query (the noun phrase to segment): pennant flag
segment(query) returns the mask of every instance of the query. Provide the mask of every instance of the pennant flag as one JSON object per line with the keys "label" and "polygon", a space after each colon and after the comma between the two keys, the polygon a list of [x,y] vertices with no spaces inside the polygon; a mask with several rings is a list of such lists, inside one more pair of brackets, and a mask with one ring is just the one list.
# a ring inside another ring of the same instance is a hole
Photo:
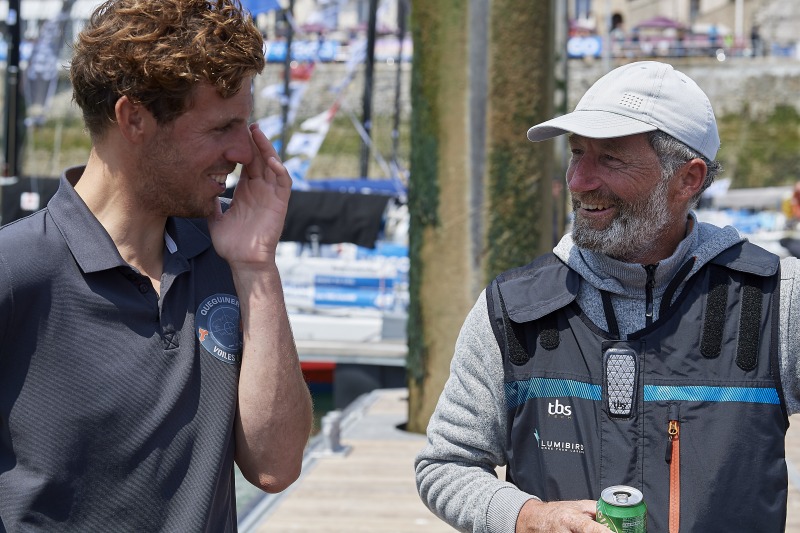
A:
{"label": "pennant flag", "polygon": [[300,133],[298,132],[293,134],[286,148],[287,153],[290,155],[300,156],[311,159],[316,155],[325,137],[325,134],[315,133]]}
{"label": "pennant flag", "polygon": [[280,135],[283,131],[282,124],[282,117],[279,115],[273,115],[260,119],[257,121],[259,128],[270,140]]}
{"label": "pennant flag", "polygon": [[300,126],[301,130],[320,132],[327,131],[330,125],[331,114],[329,109],[319,114],[309,118],[302,122]]}
{"label": "pennant flag", "polygon": [[75,0],[68,0],[63,2],[59,13],[52,19],[46,21],[42,26],[37,40],[34,44],[23,79],[23,92],[27,107],[27,120],[35,124],[43,123],[51,105],[58,83],[58,76],[61,69],[59,56],[64,44],[64,30],[66,25],[70,20],[69,12]]}

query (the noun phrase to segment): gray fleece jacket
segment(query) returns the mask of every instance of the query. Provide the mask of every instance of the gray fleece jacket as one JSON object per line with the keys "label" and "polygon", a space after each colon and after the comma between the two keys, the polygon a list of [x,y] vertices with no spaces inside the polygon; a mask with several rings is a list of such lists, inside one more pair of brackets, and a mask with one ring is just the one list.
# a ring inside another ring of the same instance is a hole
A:
{"label": "gray fleece jacket", "polygon": [[[427,429],[427,445],[416,458],[416,483],[421,498],[434,513],[459,531],[481,533],[514,533],[517,516],[523,504],[536,496],[524,492],[497,477],[495,468],[508,464],[504,449],[507,422],[504,392],[504,375],[501,355],[489,321],[485,293],[482,293],[464,322],[456,344],[450,375]],[[606,324],[599,289],[610,292],[621,336],[642,329],[645,324],[645,292],[646,272],[642,265],[625,263],[577,248],[573,243],[570,235],[566,235],[554,249],[555,254],[581,275],[581,284],[577,297],[578,304],[596,325],[605,328]],[[799,378],[800,336],[796,332],[800,306],[799,261],[793,257],[781,261],[780,347],[781,377],[789,414],[800,412]],[[709,260],[743,238],[734,227],[721,228],[697,221],[692,213],[693,228],[671,257],[657,264],[654,310],[657,314],[661,297],[676,271],[693,255],[696,259],[690,278]]]}

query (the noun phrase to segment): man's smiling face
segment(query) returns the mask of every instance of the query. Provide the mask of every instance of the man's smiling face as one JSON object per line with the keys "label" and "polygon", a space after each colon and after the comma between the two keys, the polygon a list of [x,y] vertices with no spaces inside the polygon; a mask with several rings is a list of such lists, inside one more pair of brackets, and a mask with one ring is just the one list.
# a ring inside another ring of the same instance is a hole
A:
{"label": "man's smiling face", "polygon": [[682,206],[675,206],[671,189],[672,180],[663,177],[658,157],[648,140],[648,134],[643,133],[624,137],[605,139],[593,139],[572,134],[569,139],[572,155],[567,173],[567,182],[571,195],[575,218],[572,236],[574,242],[581,248],[602,253],[619,260],[631,262],[644,262],[648,257],[659,255],[663,234],[676,223],[676,216],[684,217]]}

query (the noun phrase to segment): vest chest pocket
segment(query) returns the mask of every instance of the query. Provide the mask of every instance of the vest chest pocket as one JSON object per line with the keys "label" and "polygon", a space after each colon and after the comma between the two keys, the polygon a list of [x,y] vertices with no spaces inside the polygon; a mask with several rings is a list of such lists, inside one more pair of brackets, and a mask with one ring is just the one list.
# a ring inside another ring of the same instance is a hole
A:
{"label": "vest chest pocket", "polygon": [[[595,421],[599,404],[599,387],[567,380],[535,378],[524,383],[518,382],[506,386],[518,386],[523,388],[566,392],[571,388],[582,390],[581,395],[558,395],[533,397],[510,410],[509,439],[507,446],[509,452],[508,479],[522,489],[545,500],[557,500],[595,498],[595,484],[597,468],[598,438]],[[594,399],[584,396],[597,395]]]}

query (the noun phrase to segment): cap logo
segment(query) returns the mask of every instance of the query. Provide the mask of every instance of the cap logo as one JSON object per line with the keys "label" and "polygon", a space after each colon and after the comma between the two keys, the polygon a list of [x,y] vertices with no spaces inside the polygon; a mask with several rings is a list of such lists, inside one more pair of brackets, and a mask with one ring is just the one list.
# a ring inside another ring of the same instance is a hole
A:
{"label": "cap logo", "polygon": [[232,295],[224,294],[215,294],[206,298],[197,309],[195,320],[198,339],[205,350],[219,360],[227,364],[235,365],[240,363],[243,349],[243,339],[238,298]]}
{"label": "cap logo", "polygon": [[641,106],[644,100],[640,97],[630,93],[624,93],[619,103],[622,106],[627,107],[631,109],[638,110]]}

